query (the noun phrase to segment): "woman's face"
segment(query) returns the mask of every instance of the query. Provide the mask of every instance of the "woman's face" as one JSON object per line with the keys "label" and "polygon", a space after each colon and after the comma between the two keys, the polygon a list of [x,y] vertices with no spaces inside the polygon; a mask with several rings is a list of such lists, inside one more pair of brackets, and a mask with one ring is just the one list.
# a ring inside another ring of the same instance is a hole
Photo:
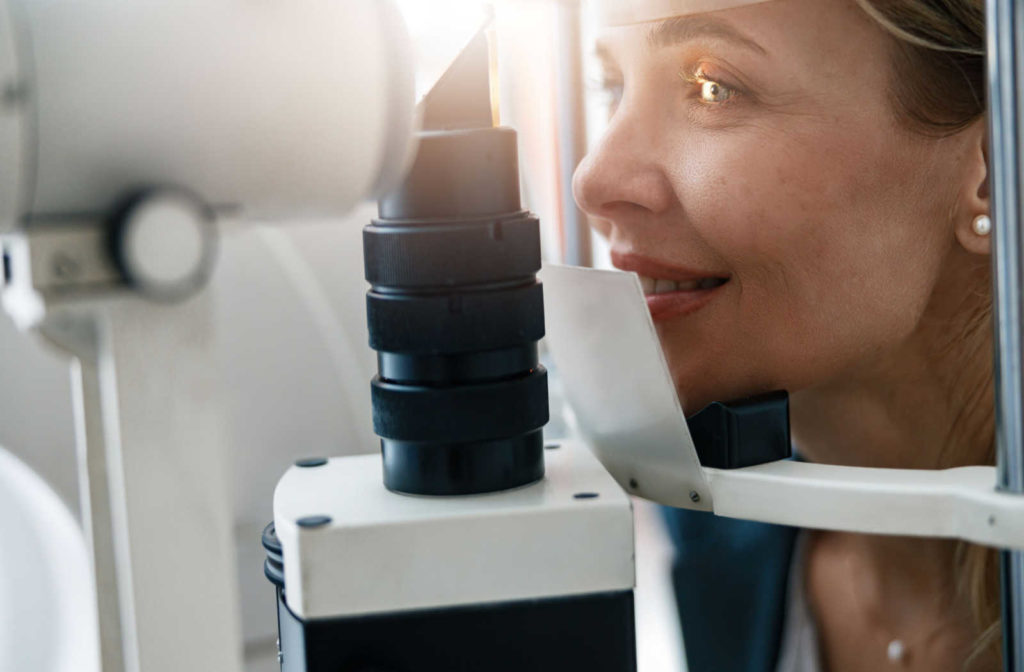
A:
{"label": "woman's face", "polygon": [[599,44],[608,86],[622,90],[605,135],[577,171],[574,182],[576,198],[611,244],[614,265],[639,273],[679,394],[687,414],[714,400],[727,400],[774,389],[798,390],[820,385],[873,365],[911,335],[919,324],[955,240],[953,230],[962,161],[971,146],[958,136],[939,140],[908,130],[895,115],[899,81],[893,81],[889,37],[850,0],[773,0],[766,3],[606,31]]}

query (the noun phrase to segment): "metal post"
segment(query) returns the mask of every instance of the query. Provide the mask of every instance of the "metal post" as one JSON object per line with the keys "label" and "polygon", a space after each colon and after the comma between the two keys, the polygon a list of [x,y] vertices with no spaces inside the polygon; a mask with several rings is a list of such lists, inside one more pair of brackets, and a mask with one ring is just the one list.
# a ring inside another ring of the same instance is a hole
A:
{"label": "metal post", "polygon": [[72,356],[72,392],[75,421],[81,515],[81,520],[91,557],[92,570],[96,588],[96,611],[99,629],[100,671],[105,672],[125,672],[129,669],[127,661],[135,657],[134,649],[126,649],[134,639],[128,623],[122,613],[124,590],[117,573],[115,518],[112,505],[106,450],[108,427],[104,426],[101,389],[99,324],[93,316],[69,316],[63,319],[54,319],[40,328],[40,334],[52,345]]}
{"label": "metal post", "polygon": [[[1021,260],[1022,256],[1020,225],[1022,218],[1020,195],[1021,183],[1021,155],[1017,82],[1023,80],[1018,53],[1024,53],[1020,42],[1024,37],[1024,7],[1011,0],[987,0],[988,78],[992,211],[995,232],[993,262],[996,346],[995,350],[997,487],[1008,492],[1024,493],[1024,442],[1021,437],[1024,418],[1022,386]],[[1024,672],[1024,553],[1003,551],[1001,561],[1004,670]]]}
{"label": "metal post", "polygon": [[586,125],[585,121],[581,10],[579,0],[560,0],[557,4],[557,88],[559,177],[564,249],[563,262],[570,265],[592,266],[590,231],[586,216],[576,205],[572,191],[572,179],[575,169],[586,153]]}

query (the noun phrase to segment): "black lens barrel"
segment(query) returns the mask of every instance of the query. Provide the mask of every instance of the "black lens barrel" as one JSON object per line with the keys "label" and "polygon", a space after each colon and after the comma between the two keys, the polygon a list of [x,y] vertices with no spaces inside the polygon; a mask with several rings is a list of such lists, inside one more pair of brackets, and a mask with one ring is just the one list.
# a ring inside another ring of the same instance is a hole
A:
{"label": "black lens barrel", "polygon": [[363,230],[365,274],[372,287],[366,296],[370,346],[378,351],[378,375],[372,383],[374,429],[381,438],[385,486],[394,491],[427,495],[459,495],[498,491],[531,483],[543,477],[543,442],[541,429],[548,419],[546,370],[538,362],[537,343],[544,335],[543,294],[535,275],[540,268],[539,221],[520,207],[515,131],[503,127],[421,133],[417,158],[403,185],[379,203],[380,217]]}

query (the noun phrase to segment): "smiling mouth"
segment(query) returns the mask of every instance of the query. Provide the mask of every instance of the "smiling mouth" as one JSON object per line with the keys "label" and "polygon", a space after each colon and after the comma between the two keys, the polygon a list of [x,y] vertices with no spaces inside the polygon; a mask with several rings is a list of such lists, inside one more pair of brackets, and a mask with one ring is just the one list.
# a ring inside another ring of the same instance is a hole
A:
{"label": "smiling mouth", "polygon": [[612,250],[612,264],[621,270],[635,272],[639,278],[651,317],[656,323],[689,315],[699,310],[722,294],[722,288],[729,284],[732,275],[669,263],[659,259],[634,253]]}
{"label": "smiling mouth", "polygon": [[652,277],[638,274],[639,279],[645,296],[659,295],[680,292],[692,292],[702,290],[710,290],[721,286],[728,282],[728,278],[716,277],[711,277],[682,281]]}
{"label": "smiling mouth", "polygon": [[639,275],[649,312],[654,322],[662,322],[691,315],[707,305],[720,294],[719,290],[729,283],[729,278],[711,277],[680,281]]}

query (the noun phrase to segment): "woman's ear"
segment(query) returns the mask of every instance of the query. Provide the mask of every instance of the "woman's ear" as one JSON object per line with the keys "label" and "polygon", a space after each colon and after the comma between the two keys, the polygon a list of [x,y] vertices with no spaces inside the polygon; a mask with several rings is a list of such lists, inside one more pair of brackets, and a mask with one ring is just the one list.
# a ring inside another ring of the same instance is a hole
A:
{"label": "woman's ear", "polygon": [[991,253],[992,225],[986,233],[985,227],[976,223],[980,216],[990,216],[990,183],[988,165],[988,153],[986,121],[981,118],[964,131],[968,134],[966,154],[963,161],[963,180],[960,198],[953,214],[955,235],[960,245],[969,252],[976,254],[987,255]]}

